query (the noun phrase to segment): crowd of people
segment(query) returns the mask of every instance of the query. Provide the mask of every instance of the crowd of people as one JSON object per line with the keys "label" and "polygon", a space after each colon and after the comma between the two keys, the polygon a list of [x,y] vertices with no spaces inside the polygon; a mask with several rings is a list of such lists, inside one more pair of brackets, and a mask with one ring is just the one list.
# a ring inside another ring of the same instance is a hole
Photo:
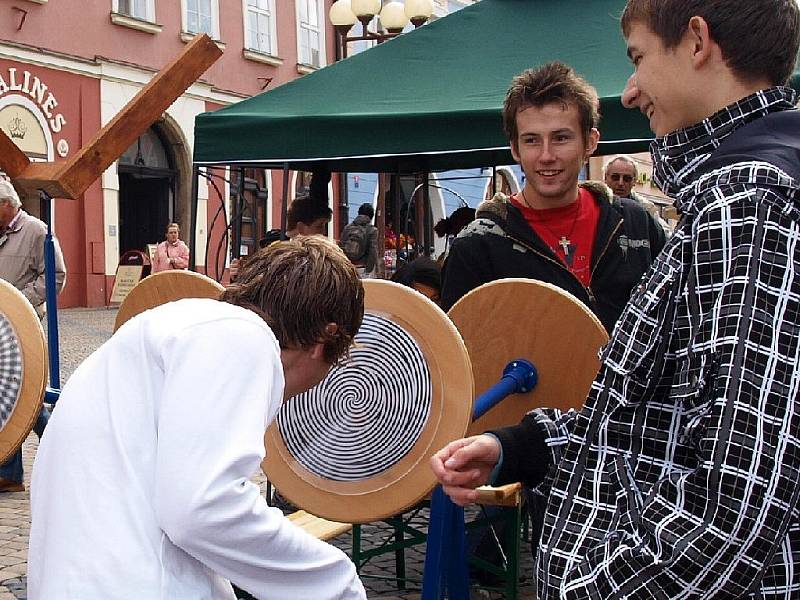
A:
{"label": "crowd of people", "polygon": [[[673,201],[682,218],[670,233],[655,210],[634,192],[639,166],[627,155],[607,162],[602,181],[578,181],[600,138],[598,93],[582,75],[558,61],[533,67],[513,78],[502,108],[502,123],[514,159],[525,174],[524,186],[515,195],[497,194],[475,210],[452,215],[436,231],[452,239],[441,262],[423,255],[400,266],[393,277],[447,310],[469,291],[499,278],[522,277],[548,282],[571,294],[595,313],[611,336],[600,356],[600,369],[582,409],[564,412],[541,406],[514,425],[452,442],[431,457],[431,468],[451,499],[461,506],[475,501],[477,486],[520,481],[531,491],[538,598],[790,598],[800,596],[800,258],[800,123],[796,93],[787,86],[800,48],[800,9],[795,0],[627,0],[620,24],[633,70],[621,97],[624,107],[642,112],[656,137],[651,146],[654,182]],[[188,299],[164,305],[130,320],[71,376],[41,440],[32,477],[28,592],[31,598],[232,598],[231,582],[259,598],[365,598],[365,592],[353,565],[342,552],[294,528],[249,479],[264,456],[263,435],[282,402],[317,384],[348,351],[364,318],[364,279],[380,275],[382,253],[373,205],[362,205],[336,245],[324,237],[332,210],[312,192],[290,203],[285,236],[272,231],[255,254],[232,265],[230,283],[220,301]],[[0,180],[0,275],[23,292],[41,317],[44,313],[43,223],[25,212],[11,182]],[[156,252],[154,270],[187,268],[188,250],[173,222]],[[0,492],[23,489],[20,454],[0,468]],[[63,288],[66,270],[56,244],[56,282]],[[44,408],[35,428],[40,437],[50,414]]]}

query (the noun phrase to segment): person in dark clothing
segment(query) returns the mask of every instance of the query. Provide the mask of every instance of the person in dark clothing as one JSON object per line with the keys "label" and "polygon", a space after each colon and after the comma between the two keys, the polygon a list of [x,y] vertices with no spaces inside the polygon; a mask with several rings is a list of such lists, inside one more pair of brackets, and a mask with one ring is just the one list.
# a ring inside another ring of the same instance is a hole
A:
{"label": "person in dark clothing", "polygon": [[369,203],[364,203],[359,207],[357,217],[342,230],[340,245],[347,256],[356,267],[360,277],[371,277],[375,275],[378,259],[378,230],[372,223],[374,215],[374,207]]}
{"label": "person in dark clothing", "polygon": [[[453,242],[443,270],[442,307],[447,310],[469,291],[493,280],[510,277],[535,279],[560,287],[590,307],[610,334],[632,291],[665,243],[664,230],[635,200],[616,198],[603,182],[578,182],[579,173],[598,144],[599,103],[596,91],[570,68],[560,63],[550,63],[534,70],[527,70],[514,79],[505,99],[503,118],[512,153],[526,175],[526,184],[519,194],[509,197],[499,193],[478,207],[476,220],[467,226]],[[528,507],[531,512],[533,551],[538,544],[546,498],[528,492]],[[492,535],[476,542],[474,533],[469,541],[478,556],[492,560],[495,549]],[[475,578],[491,583],[484,574],[476,571]]]}
{"label": "person in dark clothing", "polygon": [[476,219],[463,230],[453,243],[443,269],[442,305],[446,311],[466,293],[487,282],[506,277],[532,278],[556,285],[577,297],[595,313],[610,333],[631,293],[665,243],[664,231],[650,215],[634,201],[612,197],[609,187],[599,182],[578,183],[578,174],[598,144],[598,99],[594,89],[565,65],[551,63],[535,70],[529,70],[515,78],[506,97],[503,119],[513,154],[525,173],[527,182],[520,193],[510,197],[498,194],[478,207]]}
{"label": "person in dark clothing", "polygon": [[800,218],[800,116],[797,93],[786,85],[795,68],[800,42],[800,8],[795,0],[628,0],[621,23],[634,71],[622,96],[624,106],[641,110],[657,137],[651,144],[655,184],[674,200],[682,219],[626,306],[600,359],[600,368],[582,410],[565,412],[541,408],[529,413],[520,424],[452,443],[435,455],[431,464],[446,493],[460,505],[475,500],[475,485],[522,481],[549,495],[537,563],[537,598],[785,599],[800,595]]}

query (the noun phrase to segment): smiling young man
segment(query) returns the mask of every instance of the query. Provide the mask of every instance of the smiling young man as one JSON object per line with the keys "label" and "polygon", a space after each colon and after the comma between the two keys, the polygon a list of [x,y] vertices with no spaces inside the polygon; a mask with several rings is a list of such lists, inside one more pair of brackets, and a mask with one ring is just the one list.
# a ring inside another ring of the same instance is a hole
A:
{"label": "smiling young man", "polygon": [[621,22],[635,70],[622,97],[626,106],[642,110],[658,138],[651,146],[656,184],[674,199],[683,217],[650,272],[629,302],[601,359],[601,368],[581,413],[535,410],[518,426],[455,442],[437,454],[431,464],[448,492],[459,503],[469,502],[502,456],[497,483],[518,479],[550,489],[537,569],[540,598],[733,598],[784,599],[800,597],[800,120],[796,94],[784,85],[793,72],[800,43],[800,16],[796,0],[629,0]]}
{"label": "smiling young man", "polygon": [[227,288],[221,299],[186,299],[156,307],[129,320],[104,345],[83,362],[68,381],[37,453],[32,478],[28,585],[29,597],[51,600],[162,599],[234,600],[231,581],[257,598],[363,600],[366,595],[352,563],[343,552],[303,532],[266,503],[252,477],[264,457],[264,433],[283,402],[319,383],[336,361],[345,356],[362,321],[364,292],[353,265],[335,245],[320,236],[299,237],[261,249],[246,262],[235,284]]}
{"label": "smiling young man", "polygon": [[556,285],[576,296],[594,311],[610,333],[631,292],[664,244],[664,232],[651,216],[632,200],[613,198],[607,186],[597,182],[579,183],[579,174],[598,144],[599,105],[596,91],[570,68],[560,63],[550,63],[517,76],[508,91],[504,105],[503,118],[513,157],[522,167],[526,180],[522,192],[510,197],[500,194],[479,207],[476,220],[462,231],[453,243],[443,270],[442,304],[447,310],[461,297],[479,285],[504,277],[532,278]]}

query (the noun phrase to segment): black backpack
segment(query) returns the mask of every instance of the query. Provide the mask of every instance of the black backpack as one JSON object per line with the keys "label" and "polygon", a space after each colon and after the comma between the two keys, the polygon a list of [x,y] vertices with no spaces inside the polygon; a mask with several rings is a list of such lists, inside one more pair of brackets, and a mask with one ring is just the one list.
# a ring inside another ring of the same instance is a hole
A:
{"label": "black backpack", "polygon": [[361,225],[350,223],[343,229],[340,241],[340,245],[346,256],[354,263],[360,261],[365,258],[368,248],[368,238],[367,225]]}

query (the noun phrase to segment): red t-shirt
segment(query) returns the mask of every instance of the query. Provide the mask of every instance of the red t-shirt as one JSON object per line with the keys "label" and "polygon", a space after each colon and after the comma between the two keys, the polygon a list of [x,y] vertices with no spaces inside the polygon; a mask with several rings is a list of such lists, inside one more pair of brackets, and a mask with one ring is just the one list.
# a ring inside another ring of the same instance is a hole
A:
{"label": "red t-shirt", "polygon": [[547,245],[571,272],[587,287],[590,283],[592,250],[594,245],[600,211],[597,203],[589,191],[581,187],[576,201],[567,206],[549,209],[533,209],[520,202],[516,195],[511,198],[514,205],[520,210],[526,221],[543,242]]}

